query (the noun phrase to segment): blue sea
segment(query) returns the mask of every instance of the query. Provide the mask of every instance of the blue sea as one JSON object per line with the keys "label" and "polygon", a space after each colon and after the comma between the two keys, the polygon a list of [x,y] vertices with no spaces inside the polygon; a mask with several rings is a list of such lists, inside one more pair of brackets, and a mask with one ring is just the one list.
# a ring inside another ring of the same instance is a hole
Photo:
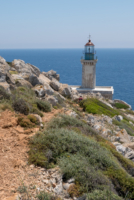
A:
{"label": "blue sea", "polygon": [[[134,108],[134,49],[96,49],[98,60],[96,71],[96,86],[114,86],[114,94],[113,99],[120,99],[125,101],[130,104]],[[26,63],[30,63],[38,67],[42,71],[48,71],[52,69],[56,71],[60,74],[60,81],[63,83],[67,83],[71,85],[81,85],[82,70],[82,66],[80,62],[81,56],[83,56],[83,49],[36,49],[16,50],[0,50],[0,56],[4,57],[8,61],[12,61],[15,59],[23,59]]]}

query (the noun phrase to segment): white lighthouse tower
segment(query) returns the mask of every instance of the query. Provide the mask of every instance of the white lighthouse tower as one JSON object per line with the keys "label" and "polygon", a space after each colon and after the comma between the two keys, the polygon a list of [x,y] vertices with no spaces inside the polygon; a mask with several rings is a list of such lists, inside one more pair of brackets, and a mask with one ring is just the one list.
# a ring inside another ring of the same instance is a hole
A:
{"label": "white lighthouse tower", "polygon": [[94,45],[91,41],[90,38],[88,42],[88,43],[85,44],[84,59],[81,60],[82,66],[82,84],[81,88],[84,88],[95,89],[96,85],[96,67],[97,59],[95,59],[95,52]]}
{"label": "white lighthouse tower", "polygon": [[[112,86],[96,86],[96,64],[98,60],[95,57],[95,50],[94,45],[91,41],[90,38],[89,40],[85,45],[84,53],[84,57],[85,58],[81,59],[82,69],[82,84],[81,86],[75,85],[76,86],[71,86],[72,90],[76,90],[78,92],[82,94],[83,93],[99,93],[106,98],[112,99],[114,92],[114,90]],[[106,78],[108,78],[107,76]]]}

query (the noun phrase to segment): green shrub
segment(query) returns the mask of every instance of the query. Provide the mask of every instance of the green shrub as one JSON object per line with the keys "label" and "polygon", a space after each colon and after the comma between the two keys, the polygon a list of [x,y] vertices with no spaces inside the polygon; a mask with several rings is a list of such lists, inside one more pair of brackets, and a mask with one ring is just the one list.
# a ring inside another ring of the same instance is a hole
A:
{"label": "green shrub", "polygon": [[129,107],[129,106],[122,103],[115,103],[114,106],[118,109],[128,109]]}
{"label": "green shrub", "polygon": [[15,99],[13,102],[12,106],[15,111],[18,112],[23,113],[21,114],[27,115],[29,112],[29,108],[27,104],[24,99]]}
{"label": "green shrub", "polygon": [[116,190],[118,193],[119,194],[123,196],[125,196],[129,191],[129,196],[131,196],[131,199],[134,199],[134,178],[127,174],[124,170],[125,169],[115,169],[112,167],[110,167],[105,173],[112,181],[115,186]]}
{"label": "green shrub", "polygon": [[43,113],[42,112],[37,109],[39,108],[33,107],[32,108],[30,111],[32,113],[37,114],[41,117],[43,117]]}
{"label": "green shrub", "polygon": [[89,113],[96,114],[102,114],[107,115],[111,117],[116,116],[114,115],[119,115],[119,112],[117,110],[113,109],[97,99],[91,98],[90,99],[86,99],[80,102],[80,106],[83,107],[83,110]]}
{"label": "green shrub", "polygon": [[38,125],[39,124],[39,120],[33,115],[31,114],[26,117],[33,123]]}
{"label": "green shrub", "polygon": [[56,200],[55,196],[54,198],[50,193],[43,192],[40,192],[37,196],[39,200]]}
{"label": "green shrub", "polygon": [[48,101],[36,100],[36,102],[38,109],[39,109],[44,112],[51,112],[51,106],[49,102]]}
{"label": "green shrub", "polygon": [[5,87],[0,86],[0,100],[5,99],[10,100],[10,96],[11,97],[9,93],[7,93],[5,89],[3,88]]}
{"label": "green shrub", "polygon": [[18,118],[18,123],[21,127],[30,128],[34,126],[36,124],[34,124],[26,117],[21,117],[23,116],[19,117]]}
{"label": "green shrub", "polygon": [[122,199],[119,198],[111,192],[111,185],[114,184],[114,189],[118,192],[119,196],[125,197],[126,194],[129,193],[130,199],[134,199],[134,179],[128,174],[134,175],[134,164],[130,161],[125,158],[115,150],[115,147],[109,142],[99,136],[96,132],[92,132],[92,129],[88,125],[81,121],[75,118],[68,116],[64,115],[60,115],[59,117],[53,119],[49,124],[45,132],[36,134],[32,139],[30,143],[29,160],[30,163],[48,168],[51,167],[51,163],[57,164],[60,166],[64,179],[66,180],[73,177],[75,178],[75,184],[79,186],[72,191],[81,196],[84,193],[88,194],[89,199],[100,199],[104,196],[106,188],[110,195],[111,195],[111,199]]}
{"label": "green shrub", "polygon": [[86,199],[89,200],[123,200],[123,199],[112,192],[108,190],[102,190],[104,191],[100,190],[94,190],[93,192],[86,195]]}
{"label": "green shrub", "polygon": [[73,154],[66,154],[60,158],[59,159],[58,163],[64,175],[64,179],[68,180],[69,179],[73,177],[76,179],[74,180],[80,184],[79,193],[85,193],[91,191],[95,189],[103,189],[109,184],[109,180],[101,172],[97,170],[97,166],[96,168],[91,165],[87,158],[79,154],[71,155]]}

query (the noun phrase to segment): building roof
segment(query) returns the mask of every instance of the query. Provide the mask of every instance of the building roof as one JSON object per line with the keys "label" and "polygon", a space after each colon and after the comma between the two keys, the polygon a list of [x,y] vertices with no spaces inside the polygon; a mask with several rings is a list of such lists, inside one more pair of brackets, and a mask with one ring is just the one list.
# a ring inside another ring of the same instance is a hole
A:
{"label": "building roof", "polygon": [[85,44],[85,46],[95,46],[91,41],[90,39],[88,42],[88,43]]}

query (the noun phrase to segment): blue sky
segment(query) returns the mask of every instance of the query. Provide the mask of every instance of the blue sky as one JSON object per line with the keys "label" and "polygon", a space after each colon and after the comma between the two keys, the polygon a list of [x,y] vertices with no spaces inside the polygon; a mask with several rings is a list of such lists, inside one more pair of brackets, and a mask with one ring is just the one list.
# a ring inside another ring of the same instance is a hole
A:
{"label": "blue sky", "polygon": [[89,33],[91,34],[91,38],[93,42],[96,46],[96,48],[134,48],[134,0],[67,0],[0,0],[0,49],[15,48],[82,48],[87,41]]}

